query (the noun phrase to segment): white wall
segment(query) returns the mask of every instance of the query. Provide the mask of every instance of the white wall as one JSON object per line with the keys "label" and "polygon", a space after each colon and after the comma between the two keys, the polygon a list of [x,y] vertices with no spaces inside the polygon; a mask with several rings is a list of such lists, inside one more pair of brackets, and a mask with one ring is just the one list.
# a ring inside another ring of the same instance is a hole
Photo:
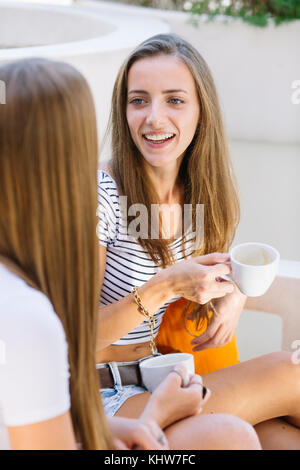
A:
{"label": "white wall", "polygon": [[[1,9],[0,19],[1,23],[0,34],[0,44],[1,48],[21,48],[31,46],[42,46],[81,41],[102,37],[114,31],[117,27],[110,21],[106,21],[94,15],[85,14],[81,14],[74,9],[64,8],[45,8],[45,6],[26,4],[21,8],[13,2],[7,3],[0,3]],[[11,55],[15,51],[10,51]]]}
{"label": "white wall", "polygon": [[236,330],[237,344],[239,352],[239,360],[243,361],[257,357],[262,355],[281,350],[282,336],[282,319],[277,315],[273,315],[266,313],[244,310],[240,318],[238,326]]}
{"label": "white wall", "polygon": [[300,186],[299,182],[300,168],[300,144],[290,144],[243,141],[230,141],[230,147],[232,160],[239,184],[241,207],[241,220],[236,234],[235,243],[249,241],[260,241],[275,246],[280,252],[282,258],[300,261]]}

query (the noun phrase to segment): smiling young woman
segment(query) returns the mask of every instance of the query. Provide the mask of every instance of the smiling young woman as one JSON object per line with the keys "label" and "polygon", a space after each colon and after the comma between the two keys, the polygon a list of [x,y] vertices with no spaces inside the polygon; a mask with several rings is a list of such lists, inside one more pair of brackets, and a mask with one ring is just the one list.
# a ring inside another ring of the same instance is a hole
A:
{"label": "smiling young woman", "polygon": [[[97,355],[99,375],[106,379],[106,386],[102,393],[106,413],[124,416],[136,416],[145,408],[149,395],[139,379],[139,361],[149,355],[167,306],[181,297],[189,301],[187,307],[192,307],[192,318],[198,324],[209,321],[211,338],[206,340],[206,348],[213,343],[227,344],[231,341],[246,299],[234,284],[219,279],[230,272],[227,252],[233,239],[239,219],[239,204],[233,170],[229,155],[215,86],[208,66],[196,49],[176,35],[157,35],[138,46],[121,67],[115,83],[112,101],[111,125],[112,133],[112,159],[106,170],[99,171],[99,215],[98,234],[100,245],[101,283],[101,300]],[[282,446],[295,445],[294,437],[300,435],[299,399],[300,395],[299,370],[291,366],[289,355],[279,353],[218,371],[205,377],[213,393],[204,408],[204,413],[230,413],[244,419],[254,425],[278,416],[290,415],[293,427],[286,423]],[[210,448],[212,437],[208,431],[211,416],[202,415],[170,425],[166,431],[172,448]],[[168,220],[164,215],[170,206],[179,205],[182,209],[186,203],[192,207],[191,230],[182,230],[182,210]],[[221,414],[213,425],[215,430],[214,443],[223,448],[231,448],[226,436],[228,431]],[[133,237],[128,228],[136,214],[130,210],[134,207],[147,208],[145,217],[140,219],[141,228],[140,235]],[[197,206],[203,204],[205,226],[197,226]],[[153,228],[152,209],[155,205],[162,206],[160,217]],[[126,196],[128,213],[124,214],[120,196]],[[287,401],[283,383],[287,384],[292,393]],[[140,312],[147,311],[153,323],[143,317]],[[276,388],[276,403],[269,400]],[[203,237],[197,238],[197,230],[203,230]],[[143,309],[135,300],[137,293]],[[192,342],[198,350],[197,338]]]}

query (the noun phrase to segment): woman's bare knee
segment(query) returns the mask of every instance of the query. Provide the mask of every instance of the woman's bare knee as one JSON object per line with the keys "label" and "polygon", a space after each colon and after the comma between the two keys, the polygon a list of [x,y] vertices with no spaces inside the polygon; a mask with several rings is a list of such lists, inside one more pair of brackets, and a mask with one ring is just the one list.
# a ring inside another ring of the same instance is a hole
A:
{"label": "woman's bare knee", "polygon": [[235,416],[229,415],[220,415],[222,418],[222,422],[220,423],[218,431],[220,434],[219,438],[223,443],[224,449],[233,450],[261,450],[261,445],[257,433],[251,425],[245,421]]}
{"label": "woman's bare knee", "polygon": [[171,449],[182,450],[190,449],[197,450],[260,450],[261,446],[257,435],[253,427],[248,423],[234,416],[223,414],[205,414],[188,418],[174,424],[167,429],[166,433],[169,443]]}

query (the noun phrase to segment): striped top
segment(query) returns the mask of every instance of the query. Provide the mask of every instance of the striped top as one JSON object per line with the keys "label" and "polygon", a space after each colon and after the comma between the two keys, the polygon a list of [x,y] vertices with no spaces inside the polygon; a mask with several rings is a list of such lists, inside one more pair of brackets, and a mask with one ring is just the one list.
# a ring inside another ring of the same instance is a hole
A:
{"label": "striped top", "polygon": [[[106,258],[106,266],[104,279],[101,292],[101,306],[105,306],[117,301],[131,293],[133,287],[140,287],[162,268],[156,265],[147,252],[138,242],[136,238],[127,233],[127,226],[122,209],[116,183],[110,175],[102,170],[98,170],[98,213],[99,221],[97,227],[97,234],[101,245],[107,247]],[[150,329],[146,318],[141,324],[122,338],[111,344],[122,345],[146,342],[150,341]],[[176,261],[184,259],[182,244],[182,237],[169,244]],[[178,299],[178,296],[161,306],[155,314],[155,326],[154,333],[156,337],[165,310],[170,303]],[[184,246],[186,259],[192,255],[194,246],[193,239],[188,236]]]}

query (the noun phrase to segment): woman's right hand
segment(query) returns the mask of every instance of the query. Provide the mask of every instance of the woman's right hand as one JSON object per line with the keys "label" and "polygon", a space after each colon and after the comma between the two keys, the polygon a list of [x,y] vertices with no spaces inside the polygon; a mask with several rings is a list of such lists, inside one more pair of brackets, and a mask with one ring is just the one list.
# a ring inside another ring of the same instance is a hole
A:
{"label": "woman's right hand", "polygon": [[114,439],[117,450],[141,449],[144,450],[168,450],[169,448],[167,440],[161,429],[155,421],[147,418],[134,419],[115,416],[108,416],[107,419],[110,431]]}
{"label": "woman's right hand", "polygon": [[175,422],[180,420],[197,414],[201,412],[203,406],[209,398],[211,393],[207,388],[205,395],[203,398],[203,392],[204,388],[202,384],[202,380],[200,376],[195,374],[190,376],[188,386],[183,387],[183,378],[187,373],[187,369],[183,364],[179,364],[169,374],[153,393],[147,405],[140,418],[141,419],[150,419],[154,421],[163,429]]}
{"label": "woman's right hand", "polygon": [[194,257],[188,260],[181,261],[161,271],[160,275],[168,278],[170,282],[172,291],[174,297],[180,296],[199,304],[205,304],[213,299],[222,297],[233,291],[234,287],[232,283],[228,281],[219,282],[217,279],[222,276],[231,274],[231,267],[224,262],[229,261],[230,257],[228,254],[218,253],[213,253],[207,255]]}

